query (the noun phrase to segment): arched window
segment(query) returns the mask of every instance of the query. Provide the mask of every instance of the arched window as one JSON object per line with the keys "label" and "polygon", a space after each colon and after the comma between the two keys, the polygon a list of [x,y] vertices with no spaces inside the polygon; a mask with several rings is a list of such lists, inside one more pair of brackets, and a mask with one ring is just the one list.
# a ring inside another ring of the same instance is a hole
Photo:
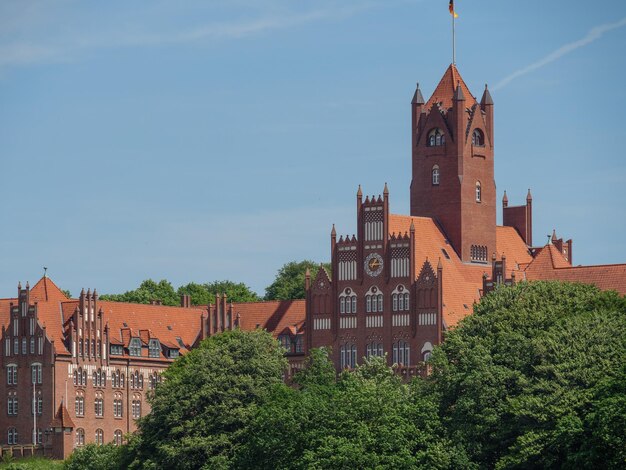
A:
{"label": "arched window", "polygon": [[481,188],[481,184],[478,180],[476,183],[476,187],[475,192],[476,202],[481,202],[481,195],[482,197]]}
{"label": "arched window", "polygon": [[440,181],[440,170],[438,165],[434,165],[432,169],[432,185],[439,185]]}
{"label": "arched window", "polygon": [[16,428],[12,427],[8,429],[8,443],[9,445],[13,445],[18,443],[18,436]]}
{"label": "arched window", "polygon": [[473,132],[472,137],[472,144],[476,146],[484,146],[484,136],[483,132],[479,129],[475,129]]}
{"label": "arched window", "polygon": [[393,360],[394,364],[405,366],[410,366],[410,345],[405,341],[401,340],[393,344]]}
{"label": "arched window", "polygon": [[102,429],[97,429],[95,432],[95,441],[96,445],[103,445],[104,443],[104,434]]}
{"label": "arched window", "polygon": [[428,146],[438,146],[445,145],[445,137],[441,130],[439,128],[435,128],[430,131],[428,135],[428,140],[427,142]]}
{"label": "arched window", "polygon": [[122,441],[123,437],[122,431],[118,429],[114,431],[114,438],[113,443],[115,446],[119,446],[122,445]]}
{"label": "arched window", "polygon": [[340,313],[345,314],[357,314],[357,303],[356,294],[348,286],[340,295]]}
{"label": "arched window", "polygon": [[342,369],[349,368],[355,368],[357,364],[357,352],[356,345],[352,344],[345,344],[340,346],[340,361]]}
{"label": "arched window", "polygon": [[383,347],[383,343],[372,342],[367,344],[366,354],[367,358],[373,357],[375,356],[382,357],[384,356]]}
{"label": "arched window", "polygon": [[77,447],[80,446],[84,446],[85,442],[85,436],[84,429],[80,428],[79,427],[76,431],[76,440],[75,444]]}
{"label": "arched window", "polygon": [[84,416],[84,397],[78,395],[75,399],[75,415],[78,416]]}

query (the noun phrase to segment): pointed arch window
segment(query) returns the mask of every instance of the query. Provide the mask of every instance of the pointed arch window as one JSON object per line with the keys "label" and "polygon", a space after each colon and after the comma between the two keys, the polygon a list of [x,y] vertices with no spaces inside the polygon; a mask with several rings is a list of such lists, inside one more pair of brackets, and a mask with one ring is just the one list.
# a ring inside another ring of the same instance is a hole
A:
{"label": "pointed arch window", "polygon": [[433,128],[428,134],[428,139],[427,144],[429,147],[445,145],[445,136],[442,131],[438,128]]}
{"label": "pointed arch window", "polygon": [[438,165],[434,165],[432,169],[432,184],[433,186],[441,184],[440,183],[440,170]]}
{"label": "pointed arch window", "polygon": [[473,132],[472,137],[472,144],[475,146],[484,146],[485,144],[484,136],[483,132],[479,129],[475,129]]}
{"label": "pointed arch window", "polygon": [[476,182],[475,191],[475,196],[476,202],[481,202],[482,194],[481,184],[480,181],[478,181]]}

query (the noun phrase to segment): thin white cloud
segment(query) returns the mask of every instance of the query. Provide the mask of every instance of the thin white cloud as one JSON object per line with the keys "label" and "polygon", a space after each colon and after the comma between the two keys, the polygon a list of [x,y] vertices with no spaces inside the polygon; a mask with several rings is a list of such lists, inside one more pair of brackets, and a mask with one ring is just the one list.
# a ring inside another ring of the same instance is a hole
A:
{"label": "thin white cloud", "polygon": [[494,86],[494,90],[500,89],[506,86],[511,82],[516,79],[549,64],[574,51],[590,44],[601,38],[606,33],[626,26],[626,17],[615,23],[610,23],[597,26],[593,28],[582,38],[576,41],[564,45],[538,61],[514,72],[502,80]]}
{"label": "thin white cloud", "polygon": [[348,6],[332,7],[297,13],[271,13],[256,19],[207,24],[193,29],[164,33],[158,32],[136,33],[116,32],[99,36],[87,34],[79,34],[61,39],[52,40],[43,45],[32,42],[21,41],[0,45],[0,67],[19,66],[70,60],[79,54],[95,49],[122,47],[145,47],[172,44],[199,43],[215,40],[238,39],[273,31],[288,29],[312,22],[340,20],[383,4],[379,2],[373,1]]}

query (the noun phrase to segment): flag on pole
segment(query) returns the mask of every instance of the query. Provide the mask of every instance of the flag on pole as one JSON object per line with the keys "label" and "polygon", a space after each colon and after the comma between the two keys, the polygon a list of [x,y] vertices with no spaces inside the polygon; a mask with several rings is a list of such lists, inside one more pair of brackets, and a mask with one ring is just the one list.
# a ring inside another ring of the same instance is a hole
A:
{"label": "flag on pole", "polygon": [[458,18],[458,14],[455,12],[454,5],[454,0],[450,0],[449,3],[449,11],[451,15],[453,15],[454,18]]}

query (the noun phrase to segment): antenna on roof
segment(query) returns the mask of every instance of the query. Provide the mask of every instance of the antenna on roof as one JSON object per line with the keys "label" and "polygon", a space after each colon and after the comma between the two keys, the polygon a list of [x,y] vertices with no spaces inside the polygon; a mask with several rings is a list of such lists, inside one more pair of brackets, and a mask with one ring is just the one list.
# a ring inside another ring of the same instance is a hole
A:
{"label": "antenna on roof", "polygon": [[46,278],[47,276],[47,269],[48,269],[47,267],[43,267],[44,271],[44,276],[42,277]]}

